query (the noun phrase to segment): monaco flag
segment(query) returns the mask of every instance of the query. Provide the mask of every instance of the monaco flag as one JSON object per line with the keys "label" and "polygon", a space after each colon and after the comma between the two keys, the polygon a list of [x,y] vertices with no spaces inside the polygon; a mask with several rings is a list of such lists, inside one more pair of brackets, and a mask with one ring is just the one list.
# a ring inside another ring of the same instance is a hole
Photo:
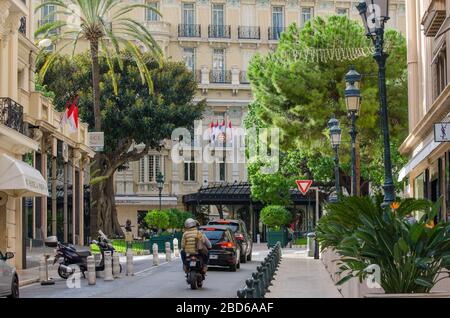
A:
{"label": "monaco flag", "polygon": [[76,133],[78,130],[79,123],[78,114],[78,107],[76,103],[78,99],[78,95],[74,100],[69,108],[70,101],[69,99],[66,105],[66,109],[63,115],[63,117],[61,121],[61,127],[64,127],[65,124],[69,124],[69,131],[72,133]]}

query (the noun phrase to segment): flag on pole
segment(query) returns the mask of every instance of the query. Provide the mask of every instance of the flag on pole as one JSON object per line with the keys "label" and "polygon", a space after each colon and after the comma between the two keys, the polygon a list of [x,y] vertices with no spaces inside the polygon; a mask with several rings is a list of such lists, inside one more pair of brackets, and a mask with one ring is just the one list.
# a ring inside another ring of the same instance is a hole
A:
{"label": "flag on pole", "polygon": [[214,141],[217,142],[219,133],[219,123],[217,119],[214,129]]}
{"label": "flag on pole", "polygon": [[78,95],[73,101],[69,109],[70,99],[68,101],[66,105],[66,109],[61,120],[61,124],[60,125],[62,129],[66,124],[69,124],[69,130],[72,134],[78,131],[79,122],[78,115],[78,107],[76,103],[78,99]]}
{"label": "flag on pole", "polygon": [[228,128],[226,130],[226,138],[227,140],[230,144],[231,146],[233,143],[233,135],[232,130],[233,130],[232,126],[232,122],[230,121],[229,120]]}
{"label": "flag on pole", "polygon": [[215,139],[214,130],[214,123],[215,122],[211,121],[210,128],[210,142],[213,143],[214,143]]}

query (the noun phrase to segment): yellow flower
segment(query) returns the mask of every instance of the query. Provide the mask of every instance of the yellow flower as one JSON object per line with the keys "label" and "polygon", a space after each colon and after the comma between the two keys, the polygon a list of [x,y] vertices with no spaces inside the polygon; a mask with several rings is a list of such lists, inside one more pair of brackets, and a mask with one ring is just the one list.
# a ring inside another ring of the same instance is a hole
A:
{"label": "yellow flower", "polygon": [[432,220],[428,222],[425,226],[428,228],[433,229],[435,226],[434,220]]}

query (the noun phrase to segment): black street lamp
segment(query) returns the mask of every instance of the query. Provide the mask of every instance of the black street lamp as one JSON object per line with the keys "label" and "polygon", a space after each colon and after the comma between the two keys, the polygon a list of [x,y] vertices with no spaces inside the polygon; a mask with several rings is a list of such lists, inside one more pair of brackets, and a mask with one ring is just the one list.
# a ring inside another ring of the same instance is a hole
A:
{"label": "black street lamp", "polygon": [[356,124],[356,119],[359,114],[361,102],[361,96],[359,87],[361,79],[361,75],[352,68],[346,75],[345,78],[347,85],[345,92],[345,97],[348,114],[351,119],[351,128],[350,132],[352,143],[351,142],[352,150],[351,154],[352,162],[352,189],[351,191],[353,196],[357,196],[357,185],[356,162],[356,139],[357,135]]}
{"label": "black street lamp", "polygon": [[339,126],[339,122],[337,119],[333,118],[328,122],[328,126],[330,131],[330,135],[332,147],[334,149],[335,153],[335,182],[336,194],[338,198],[340,194],[340,184],[339,180],[340,176],[339,167],[339,156],[338,152],[341,141],[341,130]]}
{"label": "black street lamp", "polygon": [[164,185],[164,177],[161,172],[158,172],[156,179],[159,191],[159,210],[161,211],[162,206],[161,201],[162,196],[162,192]]}
{"label": "black street lamp", "polygon": [[389,19],[388,11],[389,9],[389,0],[361,0],[357,6],[366,31],[366,35],[371,39],[375,47],[374,59],[377,61],[379,70],[379,91],[381,118],[383,128],[384,144],[384,168],[385,172],[384,185],[384,201],[383,206],[387,206],[391,203],[395,201],[395,187],[393,182],[391,157],[390,148],[390,139],[389,130],[388,111],[386,81],[386,62],[388,55],[384,50],[384,30],[385,24]]}

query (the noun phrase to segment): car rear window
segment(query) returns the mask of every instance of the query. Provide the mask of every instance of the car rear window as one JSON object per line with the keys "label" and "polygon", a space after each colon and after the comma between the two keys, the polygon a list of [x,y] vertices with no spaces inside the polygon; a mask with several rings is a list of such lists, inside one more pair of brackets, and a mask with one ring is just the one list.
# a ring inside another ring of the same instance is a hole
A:
{"label": "car rear window", "polygon": [[239,224],[227,222],[213,221],[211,222],[210,222],[207,224],[214,225],[221,225],[229,227],[232,232],[234,233],[238,231],[239,229]]}
{"label": "car rear window", "polygon": [[206,237],[211,241],[217,241],[221,240],[224,236],[225,231],[221,230],[208,230],[204,229],[203,231]]}

